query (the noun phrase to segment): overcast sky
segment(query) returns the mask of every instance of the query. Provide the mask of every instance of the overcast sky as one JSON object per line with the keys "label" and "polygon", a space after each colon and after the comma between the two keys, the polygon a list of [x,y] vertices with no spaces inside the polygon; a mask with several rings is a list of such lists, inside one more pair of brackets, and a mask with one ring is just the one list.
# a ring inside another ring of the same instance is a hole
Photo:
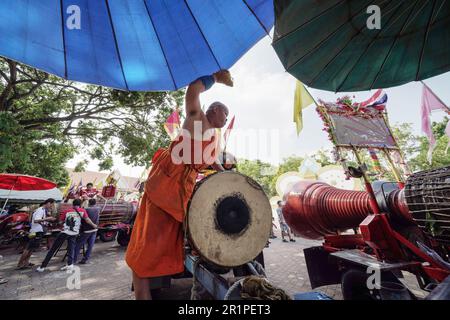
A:
{"label": "overcast sky", "polygon": [[[234,79],[235,85],[231,88],[218,84],[201,96],[201,103],[207,106],[214,101],[218,100],[226,104],[230,110],[229,122],[235,114],[235,124],[229,140],[227,150],[235,154],[238,158],[259,159],[276,165],[288,156],[295,155],[303,156],[332,146],[328,140],[327,135],[322,129],[323,125],[313,106],[303,111],[304,128],[298,137],[293,120],[293,101],[296,79],[286,72],[271,46],[271,41],[270,37],[265,37],[235,64],[230,70]],[[412,123],[415,134],[420,134],[420,106],[422,85],[418,81],[401,86],[385,89],[388,96],[387,110],[391,124],[406,122]],[[424,81],[446,104],[450,105],[450,72]],[[115,167],[124,175],[139,176],[144,168],[126,166],[120,158],[115,158]],[[335,101],[337,97],[345,95],[345,93],[335,93],[309,88],[310,92],[316,100],[320,98],[326,101]],[[364,101],[372,95],[375,91],[366,91],[350,94],[355,96],[355,101]],[[98,172],[97,162],[92,161],[86,169]],[[431,119],[438,121],[444,117],[444,112],[436,112]],[[80,159],[74,159],[67,164],[73,168]]]}

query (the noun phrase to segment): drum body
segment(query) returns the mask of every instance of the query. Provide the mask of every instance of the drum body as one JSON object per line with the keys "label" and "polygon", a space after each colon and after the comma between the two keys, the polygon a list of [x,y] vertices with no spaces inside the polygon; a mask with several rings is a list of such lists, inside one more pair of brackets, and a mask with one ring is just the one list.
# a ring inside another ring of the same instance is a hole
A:
{"label": "drum body", "polygon": [[404,191],[406,202],[412,217],[422,231],[430,238],[450,248],[450,166],[434,169],[415,173],[408,178]]}
{"label": "drum body", "polygon": [[242,265],[254,259],[264,248],[269,238],[272,221],[272,213],[269,200],[260,185],[252,179],[244,175],[235,172],[225,171],[208,176],[197,184],[188,206],[187,224],[189,238],[192,244],[202,257],[209,262],[222,267],[234,267]]}

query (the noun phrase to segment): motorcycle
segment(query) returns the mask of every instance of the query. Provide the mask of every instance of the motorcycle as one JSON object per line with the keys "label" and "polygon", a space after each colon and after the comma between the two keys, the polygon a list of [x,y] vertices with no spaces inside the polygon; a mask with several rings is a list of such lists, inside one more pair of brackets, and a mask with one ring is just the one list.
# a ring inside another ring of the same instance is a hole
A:
{"label": "motorcycle", "polygon": [[19,247],[25,243],[28,233],[30,226],[29,219],[29,215],[26,213],[14,213],[16,214],[7,215],[1,218],[0,219],[0,245],[8,245],[12,243],[16,242]]}

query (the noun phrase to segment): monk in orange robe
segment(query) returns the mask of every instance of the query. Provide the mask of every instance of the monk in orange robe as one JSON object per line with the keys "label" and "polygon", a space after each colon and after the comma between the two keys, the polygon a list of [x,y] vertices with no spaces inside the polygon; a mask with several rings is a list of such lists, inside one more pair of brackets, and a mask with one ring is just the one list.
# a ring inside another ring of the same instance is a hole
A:
{"label": "monk in orange robe", "polygon": [[151,278],[181,273],[184,269],[184,240],[183,223],[188,202],[193,192],[198,172],[211,165],[217,171],[224,171],[218,160],[219,148],[219,139],[216,135],[216,128],[221,128],[225,125],[228,114],[228,108],[220,102],[215,102],[209,106],[206,112],[202,112],[199,96],[216,82],[231,86],[233,85],[230,73],[226,70],[222,70],[211,76],[202,77],[191,83],[188,88],[185,96],[186,116],[181,132],[177,139],[155,157],[145,188],[126,253],[126,261],[133,272],[133,282],[136,299],[151,299],[150,286]]}

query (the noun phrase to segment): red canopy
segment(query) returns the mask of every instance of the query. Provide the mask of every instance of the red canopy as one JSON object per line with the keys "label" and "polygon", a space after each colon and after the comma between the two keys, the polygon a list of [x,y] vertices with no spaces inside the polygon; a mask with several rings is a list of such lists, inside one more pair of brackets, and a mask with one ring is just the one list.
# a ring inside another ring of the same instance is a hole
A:
{"label": "red canopy", "polygon": [[45,179],[31,176],[14,174],[0,174],[0,189],[22,191],[45,190],[56,188],[57,185],[54,183]]}

